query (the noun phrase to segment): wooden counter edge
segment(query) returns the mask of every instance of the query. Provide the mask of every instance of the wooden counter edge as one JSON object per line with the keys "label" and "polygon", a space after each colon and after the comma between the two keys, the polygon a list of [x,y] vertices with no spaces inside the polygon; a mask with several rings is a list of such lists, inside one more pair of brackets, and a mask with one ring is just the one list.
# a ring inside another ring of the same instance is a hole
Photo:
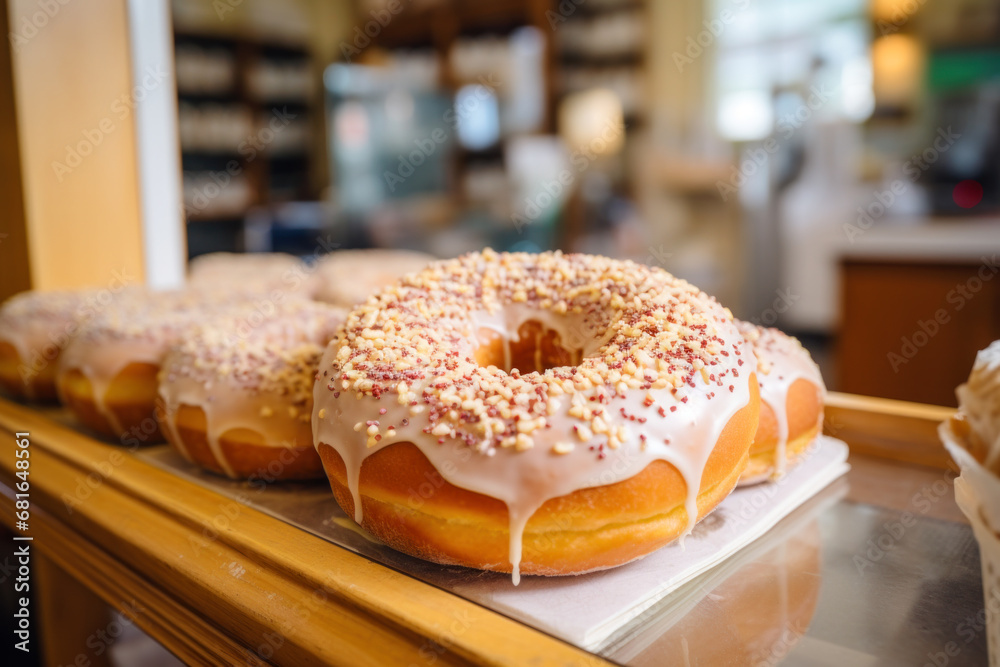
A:
{"label": "wooden counter edge", "polygon": [[[476,604],[330,544],[303,531],[123,453],[122,448],[103,443],[55,422],[31,408],[0,399],[0,426],[12,433],[26,431],[31,434],[33,529],[37,530],[36,546],[117,608],[131,598],[150,611],[137,623],[176,654],[230,665],[235,655],[252,665],[278,644],[272,659],[278,664],[383,664],[388,657],[394,664],[572,665],[609,663],[593,655]],[[13,457],[3,456],[0,470],[8,485],[13,479]],[[63,494],[86,488],[87,497],[73,507]],[[13,511],[6,502],[0,520],[12,526]]]}
{"label": "wooden counter edge", "polygon": [[956,412],[952,408],[833,392],[826,397],[824,433],[848,442],[852,452],[907,463],[943,469],[953,468],[954,464],[938,437],[938,426]]}

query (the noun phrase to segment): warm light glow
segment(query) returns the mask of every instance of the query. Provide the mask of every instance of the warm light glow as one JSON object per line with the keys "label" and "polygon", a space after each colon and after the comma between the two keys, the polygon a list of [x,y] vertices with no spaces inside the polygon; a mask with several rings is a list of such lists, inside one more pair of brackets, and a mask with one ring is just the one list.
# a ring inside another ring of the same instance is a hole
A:
{"label": "warm light glow", "polygon": [[926,0],[871,0],[871,14],[873,19],[877,21],[886,21],[896,24],[907,21],[922,7]]}
{"label": "warm light glow", "polygon": [[618,97],[613,91],[605,89],[592,89],[567,96],[561,104],[559,110],[559,129],[562,137],[572,152],[582,151],[595,155],[611,155],[621,150],[624,140],[624,116],[622,104]]}
{"label": "warm light glow", "polygon": [[918,41],[909,35],[893,34],[876,39],[872,46],[872,58],[874,77],[874,88],[876,100],[879,105],[904,106],[911,104],[918,93],[923,72],[924,62],[924,54]]}

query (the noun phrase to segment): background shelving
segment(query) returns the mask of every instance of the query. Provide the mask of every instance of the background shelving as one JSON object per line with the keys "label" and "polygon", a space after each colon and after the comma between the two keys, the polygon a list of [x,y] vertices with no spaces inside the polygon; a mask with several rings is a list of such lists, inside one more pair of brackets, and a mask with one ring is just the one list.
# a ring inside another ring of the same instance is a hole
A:
{"label": "background shelving", "polygon": [[[318,198],[310,136],[316,100],[313,59],[308,46],[276,38],[227,36],[188,31],[175,32],[179,115],[185,207],[189,230],[189,253],[196,254],[219,243],[226,249],[241,249],[240,221],[251,207],[286,201]],[[211,224],[215,229],[202,229]]]}

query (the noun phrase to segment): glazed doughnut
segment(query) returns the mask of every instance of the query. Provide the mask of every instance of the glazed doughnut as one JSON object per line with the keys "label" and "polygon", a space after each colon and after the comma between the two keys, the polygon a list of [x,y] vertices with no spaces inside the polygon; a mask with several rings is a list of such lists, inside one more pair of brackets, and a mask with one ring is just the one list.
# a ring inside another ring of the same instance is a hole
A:
{"label": "glazed doughnut", "polygon": [[737,325],[744,336],[752,345],[758,362],[757,371],[761,400],[760,422],[750,453],[750,461],[740,481],[741,487],[782,476],[786,470],[821,432],[826,389],[819,368],[798,340],[773,328],[766,328],[738,320]]}
{"label": "glazed doughnut", "polygon": [[195,288],[233,287],[242,291],[254,290],[264,292],[280,290],[310,294],[315,290],[314,278],[310,269],[299,258],[283,253],[239,253],[217,252],[195,257],[188,264],[188,284]]}
{"label": "glazed doughnut", "polygon": [[319,361],[325,347],[345,317],[344,310],[314,301],[286,302],[249,327],[244,313],[224,316],[199,327],[166,355],[159,377],[158,419],[162,430],[173,447],[188,460],[214,472],[234,478],[302,479],[323,477],[323,469],[313,444],[311,426],[312,390]]}
{"label": "glazed doughnut", "polygon": [[0,308],[0,385],[15,397],[32,400],[51,401],[57,399],[56,374],[59,358],[65,345],[77,332],[81,322],[92,312],[93,305],[88,303],[97,293],[88,291],[48,291],[44,292],[26,292],[10,298]]}
{"label": "glazed doughnut", "polygon": [[551,575],[580,573],[616,566],[643,556],[686,533],[733,489],[745,465],[758,418],[759,402],[753,353],[724,308],[701,291],[661,270],[601,257],[552,253],[533,255],[484,252],[430,265],[357,306],[323,357],[315,388],[313,426],[315,441],[338,503],[349,516],[391,547],[426,560],[504,572]]}
{"label": "glazed doughnut", "polygon": [[366,300],[369,295],[393,283],[406,274],[421,270],[434,260],[432,256],[419,252],[404,250],[369,249],[365,250],[342,250],[329,253],[320,258],[316,267],[317,283],[314,299],[349,308]]}
{"label": "glazed doughnut", "polygon": [[163,441],[154,414],[159,366],[168,349],[197,324],[221,309],[239,303],[250,303],[251,297],[245,293],[206,291],[155,292],[136,290],[120,296],[115,303],[105,308],[83,327],[63,351],[57,377],[57,388],[60,399],[82,424],[110,438],[124,438],[128,432],[148,443]]}

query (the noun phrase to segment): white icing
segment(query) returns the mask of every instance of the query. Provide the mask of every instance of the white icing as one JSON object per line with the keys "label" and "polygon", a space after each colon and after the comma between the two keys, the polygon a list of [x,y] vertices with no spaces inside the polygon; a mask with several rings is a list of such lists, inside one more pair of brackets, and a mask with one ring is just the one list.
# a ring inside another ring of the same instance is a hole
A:
{"label": "white icing", "polygon": [[317,288],[315,294],[317,300],[348,307],[364,301],[372,293],[394,282],[405,274],[421,270],[436,258],[420,252],[403,250],[366,249],[362,250],[336,250],[320,257],[317,263]]}
{"label": "white icing", "polygon": [[[71,342],[63,352],[60,361],[61,372],[76,370],[83,374],[91,385],[95,406],[116,434],[122,434],[126,431],[113,411],[107,406],[106,395],[112,382],[125,368],[134,363],[146,363],[158,366],[166,350],[166,341],[124,339],[113,341],[107,341],[97,344],[83,338],[78,338]],[[60,399],[67,404],[67,397],[61,394],[64,388],[60,386]]]}
{"label": "white icing", "polygon": [[301,287],[307,287],[308,268],[299,258],[283,253],[238,253],[218,252],[198,256],[190,260],[188,268],[188,284],[197,287],[234,287],[241,290],[254,289],[264,292],[271,290],[294,290]]}
{"label": "white icing", "polygon": [[[73,338],[62,353],[60,363],[60,375],[78,369],[91,384],[95,406],[117,435],[126,432],[116,415],[107,407],[107,392],[114,379],[132,363],[144,363],[159,367],[168,350],[207,317],[237,305],[258,307],[252,299],[262,296],[257,293],[222,290],[215,291],[203,290],[156,292],[137,290],[122,295],[113,303],[108,305]],[[260,302],[266,305],[271,303],[262,298]],[[61,394],[60,399],[65,403],[67,397]]]}
{"label": "white icing", "polygon": [[[775,451],[773,477],[780,477],[787,471],[787,447],[789,432],[787,401],[790,388],[799,379],[807,380],[818,388],[821,393],[821,405],[825,401],[826,389],[818,366],[797,340],[775,329],[768,329],[741,322],[737,324],[754,346],[754,352],[758,360],[757,374],[762,402],[767,403],[775,413],[778,430],[778,439]],[[822,424],[822,411],[818,420]],[[757,480],[744,480],[745,484]]]}
{"label": "white icing", "polygon": [[220,316],[194,330],[167,355],[160,374],[158,392],[163,411],[161,416],[168,438],[187,459],[193,460],[177,428],[177,415],[182,405],[200,409],[205,416],[205,437],[215,461],[226,475],[236,478],[241,477],[223,450],[221,440],[226,433],[238,429],[246,429],[260,436],[257,446],[276,449],[309,447],[312,443],[310,424],[314,378],[322,350],[344,318],[344,312],[338,308],[309,301],[291,300],[279,305],[263,318],[246,327],[248,310],[235,309],[234,313]]}
{"label": "white icing", "polygon": [[[32,363],[33,352],[43,354],[47,346],[54,345],[50,342],[46,342],[45,330],[34,323],[25,323],[22,327],[7,327],[0,335],[0,341],[8,343],[16,350],[22,368]],[[26,398],[31,400],[36,399],[35,382],[26,381],[22,373],[22,387]],[[59,353],[48,363],[57,363]]]}
{"label": "white icing", "polygon": [[[240,478],[226,456],[220,442],[223,435],[232,430],[245,429],[258,433],[263,439],[259,446],[278,448],[308,446],[308,442],[289,441],[286,436],[296,428],[299,415],[311,413],[311,405],[297,407],[290,404],[287,399],[273,392],[252,392],[234,383],[222,381],[206,386],[203,381],[189,377],[171,377],[160,380],[159,393],[163,406],[162,424],[166,426],[170,440],[189,461],[193,460],[184,443],[177,428],[177,413],[182,405],[200,408],[204,412],[206,420],[206,439],[216,461],[228,477]],[[163,376],[170,376],[172,362],[169,355],[163,366]],[[289,407],[296,410],[295,417],[288,414]],[[262,416],[265,411],[269,416]]]}
{"label": "white icing", "polygon": [[0,339],[14,348],[20,362],[18,371],[25,396],[29,399],[37,398],[35,379],[51,364],[57,364],[61,351],[78,330],[83,317],[92,312],[85,307],[86,300],[92,293],[88,291],[55,291],[51,292],[24,292],[4,302],[0,310]]}
{"label": "white icing", "polygon": [[[367,457],[396,442],[415,443],[438,472],[452,485],[504,501],[509,511],[510,559],[513,583],[518,584],[523,532],[531,516],[548,500],[586,488],[610,484],[630,478],[658,459],[668,462],[679,471],[686,483],[687,534],[697,522],[697,499],[706,463],[727,422],[751,401],[749,381],[756,363],[751,349],[728,320],[718,323],[725,339],[740,347],[744,371],[733,383],[733,391],[699,381],[692,387],[684,386],[688,403],[680,405],[669,389],[631,390],[622,397],[609,394],[603,386],[576,394],[576,400],[587,401],[600,393],[610,398],[603,406],[609,425],[625,425],[629,432],[625,443],[616,449],[604,448],[604,459],[589,446],[599,447],[607,438],[597,435],[582,443],[571,430],[581,422],[567,414],[574,397],[567,394],[555,397],[558,405],[548,420],[549,427],[534,432],[534,446],[521,452],[509,447],[494,450],[487,456],[454,438],[439,439],[424,432],[428,422],[424,414],[413,415],[391,395],[381,398],[345,391],[336,400],[321,376],[315,385],[313,430],[316,446],[327,444],[337,451],[346,465],[348,485],[354,502],[355,519],[360,525],[363,517],[359,486],[361,466]],[[469,315],[470,327],[461,354],[472,357],[477,344],[475,332],[482,328],[501,334],[506,341],[513,339],[522,323],[536,319],[559,334],[564,343],[583,342],[584,357],[596,352],[605,342],[579,329],[582,320],[515,303],[492,314],[478,311]],[[366,447],[367,434],[353,430],[356,422],[379,414],[380,408],[388,411],[377,419],[395,427],[395,437],[384,437],[372,447]],[[330,369],[339,348],[333,343],[326,352],[319,369]],[[561,442],[573,442],[577,446],[567,454],[553,454],[552,447]],[[429,380],[409,387],[418,393]],[[644,404],[647,393],[656,401],[650,406]],[[637,419],[633,421],[621,416],[621,409]],[[661,405],[668,409],[662,418],[657,411]],[[319,409],[326,409],[325,419],[319,419]],[[735,355],[727,363],[736,368]]]}

